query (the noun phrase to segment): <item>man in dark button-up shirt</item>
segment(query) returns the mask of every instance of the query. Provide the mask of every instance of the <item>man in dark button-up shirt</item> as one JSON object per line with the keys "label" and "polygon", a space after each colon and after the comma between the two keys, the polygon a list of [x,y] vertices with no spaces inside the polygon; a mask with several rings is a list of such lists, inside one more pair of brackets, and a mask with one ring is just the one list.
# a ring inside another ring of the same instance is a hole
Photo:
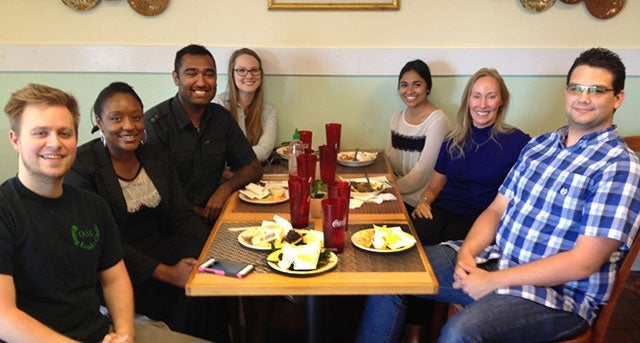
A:
{"label": "man in dark button-up shirt", "polygon": [[[178,51],[176,55],[173,76],[174,83],[178,86],[178,92],[176,96],[157,105],[145,113],[145,126],[147,133],[147,141],[164,147],[173,161],[184,189],[196,212],[207,221],[212,222],[217,218],[227,198],[236,190],[251,182],[259,181],[262,176],[262,168],[245,136],[229,112],[221,106],[210,102],[216,94],[216,83],[217,77],[215,61],[212,55],[205,47],[198,45],[189,45]],[[221,183],[221,177],[227,165],[234,171],[233,176]]]}

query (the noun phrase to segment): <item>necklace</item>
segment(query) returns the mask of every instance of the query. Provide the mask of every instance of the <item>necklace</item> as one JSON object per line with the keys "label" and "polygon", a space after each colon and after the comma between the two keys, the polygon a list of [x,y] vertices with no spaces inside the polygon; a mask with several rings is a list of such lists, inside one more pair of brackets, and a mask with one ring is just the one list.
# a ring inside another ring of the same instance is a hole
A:
{"label": "necklace", "polygon": [[476,146],[475,151],[476,152],[478,152],[479,148],[487,143],[491,140],[492,140],[492,137],[490,135],[488,139],[481,143],[477,143],[473,138],[471,135],[470,137],[469,137],[472,143]]}

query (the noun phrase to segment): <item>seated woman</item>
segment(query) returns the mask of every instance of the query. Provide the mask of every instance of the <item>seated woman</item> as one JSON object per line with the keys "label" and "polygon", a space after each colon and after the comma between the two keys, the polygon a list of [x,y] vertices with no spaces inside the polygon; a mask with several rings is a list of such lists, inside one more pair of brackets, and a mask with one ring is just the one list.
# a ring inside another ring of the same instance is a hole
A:
{"label": "seated woman", "polygon": [[432,82],[430,70],[427,64],[421,60],[414,60],[409,62],[401,69],[398,80],[398,94],[407,107],[394,113],[390,121],[390,137],[385,151],[389,159],[397,181],[398,187],[409,213],[413,210],[418,203],[421,195],[431,178],[438,152],[445,136],[449,132],[450,124],[445,112],[427,100],[432,88]]}
{"label": "seated woman", "polygon": [[[484,68],[477,71],[469,80],[463,93],[455,127],[447,137],[440,150],[431,181],[421,196],[421,200],[411,214],[415,228],[423,245],[433,245],[444,241],[464,239],[475,220],[496,196],[499,188],[511,168],[515,163],[523,147],[530,140],[530,136],[515,128],[506,124],[505,119],[510,96],[503,79],[496,70]],[[408,342],[417,342],[420,325],[427,320],[424,314],[429,312],[425,305],[417,306],[418,298],[411,298],[406,321],[410,324],[407,328]]]}
{"label": "seated woman", "polygon": [[261,58],[252,50],[245,47],[234,52],[230,58],[228,74],[228,87],[227,92],[219,94],[212,100],[230,111],[251,144],[259,162],[265,162],[273,151],[276,144],[277,116],[276,109],[271,105],[264,102],[263,79],[264,73]]}
{"label": "seated woman", "polygon": [[186,298],[184,287],[208,236],[208,230],[195,214],[187,200],[176,173],[168,158],[149,145],[143,145],[144,133],[143,106],[139,97],[127,83],[114,82],[100,92],[93,107],[96,122],[102,136],[79,147],[74,165],[63,181],[89,190],[101,195],[108,204],[119,227],[125,248],[124,260],[134,287],[136,312],[166,323],[171,329],[218,342],[230,340],[227,332],[228,322],[225,301],[215,298]]}

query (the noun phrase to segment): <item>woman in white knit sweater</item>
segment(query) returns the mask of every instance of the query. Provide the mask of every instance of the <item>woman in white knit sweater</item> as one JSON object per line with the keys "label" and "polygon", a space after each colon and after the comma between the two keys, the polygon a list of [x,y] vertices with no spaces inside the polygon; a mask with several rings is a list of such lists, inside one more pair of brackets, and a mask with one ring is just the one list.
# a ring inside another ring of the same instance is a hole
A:
{"label": "woman in white knit sweater", "polygon": [[399,190],[410,214],[420,200],[421,195],[432,177],[433,170],[443,139],[450,129],[450,122],[443,110],[439,109],[428,100],[432,87],[431,73],[426,63],[421,60],[413,60],[404,65],[399,75],[398,92],[400,97],[407,107],[394,113],[390,121],[390,135],[386,150],[396,177]]}

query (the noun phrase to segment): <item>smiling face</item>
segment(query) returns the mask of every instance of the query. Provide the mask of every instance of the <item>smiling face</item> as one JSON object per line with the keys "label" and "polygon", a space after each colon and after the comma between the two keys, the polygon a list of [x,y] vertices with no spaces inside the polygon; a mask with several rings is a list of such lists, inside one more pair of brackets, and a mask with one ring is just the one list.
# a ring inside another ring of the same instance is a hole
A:
{"label": "smiling face", "polygon": [[18,175],[20,180],[30,189],[38,193],[39,185],[61,182],[65,174],[71,167],[76,155],[77,137],[73,117],[69,109],[63,106],[35,105],[27,105],[23,110],[19,127],[19,132],[10,131],[10,140],[13,147],[19,154],[19,162]]}
{"label": "smiling face", "polygon": [[[607,91],[603,93],[589,94],[585,91],[578,94],[573,91],[565,90],[565,108],[569,124],[569,129],[584,134],[595,132],[606,128],[612,125],[614,111],[621,106],[625,96],[624,90],[615,95],[613,91]],[[613,75],[607,70],[603,68],[592,67],[587,65],[580,65],[574,69],[569,81],[570,84],[591,85],[601,86],[607,89],[613,88]]]}
{"label": "smiling face", "polygon": [[[245,93],[253,95],[261,84],[262,76],[261,66],[258,60],[254,57],[248,54],[243,54],[236,57],[233,67],[234,71],[233,75],[234,83],[237,88],[239,93]],[[242,76],[237,73],[236,70],[243,70],[241,69],[247,70],[246,75]],[[253,70],[261,70],[257,75],[253,75],[250,71]]]}
{"label": "smiling face", "polygon": [[405,72],[400,79],[398,86],[399,95],[407,107],[417,107],[426,103],[427,103],[427,97],[429,90],[428,91],[426,82],[415,70],[410,70]]}
{"label": "smiling face", "polygon": [[102,130],[107,148],[112,155],[119,154],[133,153],[138,147],[144,135],[144,124],[143,109],[140,103],[131,94],[123,93],[116,93],[105,101],[102,107],[101,116],[96,116],[97,125]]}
{"label": "smiling face", "polygon": [[500,86],[497,80],[490,76],[483,76],[476,81],[473,85],[469,99],[469,110],[474,126],[478,128],[483,128],[494,124],[496,120],[499,111],[504,102],[501,96]]}
{"label": "smiling face", "polygon": [[184,106],[192,108],[201,108],[207,105],[214,97],[216,93],[217,81],[216,67],[214,62],[208,55],[202,55],[186,54],[181,57],[180,70],[172,72],[175,85],[178,86],[178,94],[180,101]]}

